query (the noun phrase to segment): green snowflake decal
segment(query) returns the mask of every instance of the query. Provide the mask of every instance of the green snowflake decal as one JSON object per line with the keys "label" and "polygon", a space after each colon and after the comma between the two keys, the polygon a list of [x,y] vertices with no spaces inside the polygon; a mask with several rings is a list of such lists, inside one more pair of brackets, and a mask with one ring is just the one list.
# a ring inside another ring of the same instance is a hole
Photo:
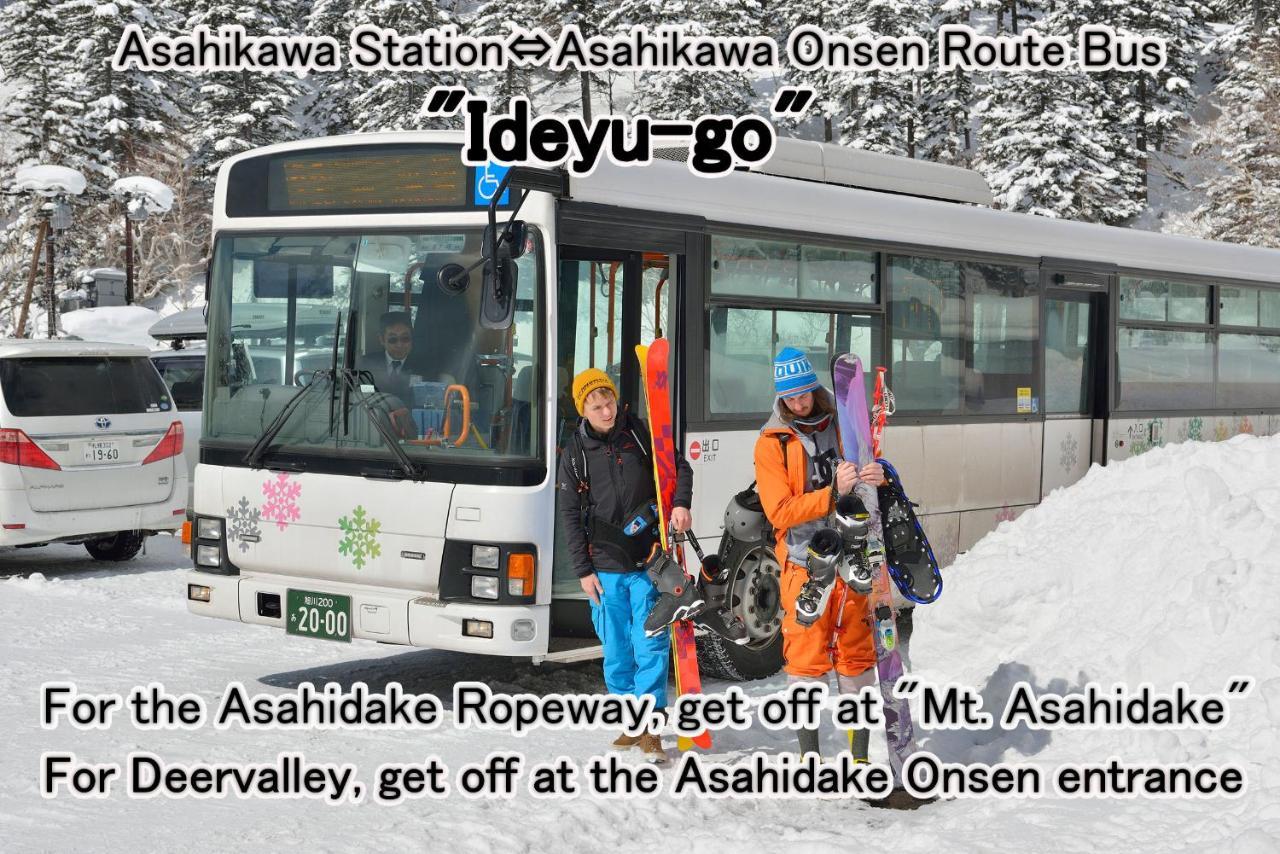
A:
{"label": "green snowflake decal", "polygon": [[1191,418],[1188,424],[1187,431],[1188,438],[1197,441],[1201,441],[1203,437],[1203,428],[1204,424],[1202,418],[1197,416]]}
{"label": "green snowflake decal", "polygon": [[339,554],[351,556],[353,565],[358,569],[362,569],[369,559],[380,557],[381,547],[377,540],[381,525],[380,521],[367,517],[365,509],[358,505],[352,512],[351,517],[343,516],[337,521],[344,534],[338,545]]}

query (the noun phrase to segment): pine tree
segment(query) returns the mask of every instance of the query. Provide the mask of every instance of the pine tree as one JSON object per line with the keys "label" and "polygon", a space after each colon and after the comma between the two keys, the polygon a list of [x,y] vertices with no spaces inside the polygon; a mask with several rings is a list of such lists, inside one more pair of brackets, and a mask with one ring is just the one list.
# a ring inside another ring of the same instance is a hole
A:
{"label": "pine tree", "polygon": [[1115,106],[1113,117],[1128,139],[1128,156],[1132,159],[1140,181],[1137,197],[1146,204],[1150,152],[1163,150],[1188,120],[1196,99],[1191,83],[1197,69],[1199,48],[1206,25],[1208,9],[1197,0],[1147,0],[1139,4],[1126,0],[1108,0],[1102,10],[1107,22],[1120,33],[1156,36],[1165,39],[1167,58],[1166,67],[1155,73],[1140,71],[1113,71],[1101,76],[1111,101]]}
{"label": "pine tree", "polygon": [[1200,186],[1206,199],[1196,216],[1207,225],[1209,237],[1236,242],[1280,247],[1280,138],[1275,131],[1280,125],[1280,3],[1275,0],[1254,0],[1237,9],[1238,21],[1216,44],[1226,52],[1226,75],[1215,94],[1220,113],[1195,144],[1196,152],[1218,154],[1226,168]]}
{"label": "pine tree", "polygon": [[1091,105],[1090,81],[1082,75],[1064,73],[1046,74],[1011,72],[996,75],[984,101],[979,104],[981,145],[976,166],[987,178],[998,207],[1060,218],[1118,224],[1139,212],[1131,194],[1116,186],[1120,177],[1113,165],[1114,155],[1103,142],[1108,136],[1103,118]]}
{"label": "pine tree", "polygon": [[[784,50],[791,32],[803,26],[810,26],[833,32],[841,19],[841,0],[780,0],[768,5],[768,27]],[[792,85],[813,90],[816,96],[811,111],[821,117],[821,141],[832,143],[835,139],[835,119],[844,112],[844,105],[835,90],[835,71],[823,68],[803,69],[790,65],[786,71],[786,82]],[[785,120],[791,127],[797,128],[812,117]]]}
{"label": "pine tree", "polygon": [[[479,6],[470,22],[469,31],[478,36],[508,35],[514,26],[531,26],[525,22],[539,19],[543,13],[543,4],[524,0],[489,0]],[[506,109],[513,97],[521,96],[529,99],[534,109],[538,109],[534,90],[535,68],[511,63],[506,70],[486,72],[481,79],[486,89],[493,110],[500,112]]]}
{"label": "pine tree", "polygon": [[310,37],[328,36],[336,39],[341,47],[342,67],[336,70],[310,74],[302,81],[309,92],[310,100],[305,111],[309,130],[321,135],[333,135],[351,132],[354,126],[351,105],[352,98],[359,92],[359,84],[363,75],[351,69],[344,59],[349,41],[349,18],[351,10],[351,0],[316,0],[307,13],[303,32]]}
{"label": "pine tree", "polygon": [[[973,106],[977,99],[974,72],[958,68],[945,71],[938,69],[935,56],[929,69],[920,76],[921,147],[920,154],[923,159],[967,167],[974,156],[972,121]],[[948,25],[971,25],[976,0],[937,0],[932,30]]]}
{"label": "pine tree", "polygon": [[[839,72],[833,80],[834,93],[845,105],[846,111],[839,123],[840,141],[852,147],[914,157],[920,135],[919,82],[915,74],[880,71],[851,70]],[[916,0],[848,0],[841,13],[841,19],[850,22],[838,31],[847,38],[887,36],[931,35],[927,10]]]}
{"label": "pine tree", "polygon": [[[195,128],[192,158],[197,168],[211,180],[221,162],[228,157],[257,147],[289,140],[297,137],[298,129],[293,117],[303,95],[298,79],[290,74],[242,71],[238,72],[206,72],[195,78],[196,89],[193,109]],[[243,24],[247,33],[255,35],[292,33],[293,9],[289,3],[278,0],[259,0],[253,3],[238,3],[225,0],[193,0],[186,23],[187,32],[204,25],[216,33],[221,26]]]}
{"label": "pine tree", "polygon": [[[428,70],[424,71],[396,71],[356,72],[354,79],[357,87],[350,104],[353,127],[358,131],[415,130],[460,126],[457,117],[428,117],[421,113],[428,91],[437,86],[463,85],[466,81],[452,72]],[[416,34],[446,26],[452,22],[448,13],[436,0],[408,3],[397,0],[354,0],[350,16],[351,29],[366,24],[392,29],[403,35]]]}
{"label": "pine tree", "polygon": [[[737,71],[710,72],[685,70],[664,70],[640,73],[630,108],[632,115],[648,115],[654,118],[677,119],[695,119],[705,114],[742,115],[750,112],[755,94],[747,74]],[[652,30],[663,25],[681,25],[687,36],[742,36],[759,32],[762,23],[760,5],[754,0],[705,0],[698,4],[696,19],[685,19],[688,13],[682,7],[663,0],[621,0],[604,25],[607,30],[623,31],[639,25]]]}

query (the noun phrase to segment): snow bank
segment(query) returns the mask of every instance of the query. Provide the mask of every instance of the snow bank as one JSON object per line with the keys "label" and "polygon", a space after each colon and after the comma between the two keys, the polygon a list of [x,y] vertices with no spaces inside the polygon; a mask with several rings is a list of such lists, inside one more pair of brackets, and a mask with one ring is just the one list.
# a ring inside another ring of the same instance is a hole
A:
{"label": "snow bank", "polygon": [[[1075,691],[1089,682],[1135,686],[1147,681],[1164,692],[1180,681],[1199,693],[1221,692],[1232,675],[1252,676],[1256,687],[1248,697],[1231,701],[1231,719],[1223,730],[937,733],[928,746],[954,760],[1019,760],[1028,755],[1058,762],[1104,761],[1113,754],[1138,761],[1237,763],[1245,768],[1258,803],[1280,804],[1280,741],[1276,729],[1280,703],[1280,437],[1238,436],[1227,442],[1174,444],[1105,468],[1094,466],[1085,478],[988,535],[949,569],[946,591],[938,603],[918,610],[911,658],[921,674],[936,681],[955,681],[984,690],[984,708],[998,715],[1015,682],[1028,679],[1038,690]],[[1280,810],[1271,809],[1262,824],[1268,832],[1280,835]],[[1224,822],[1237,812],[1223,809]]]}
{"label": "snow bank", "polygon": [[160,348],[162,344],[147,334],[147,330],[162,316],[158,311],[134,305],[91,308],[82,309],[62,314],[60,320],[63,330],[69,335],[73,335],[85,340],[118,343],[136,344],[152,349]]}

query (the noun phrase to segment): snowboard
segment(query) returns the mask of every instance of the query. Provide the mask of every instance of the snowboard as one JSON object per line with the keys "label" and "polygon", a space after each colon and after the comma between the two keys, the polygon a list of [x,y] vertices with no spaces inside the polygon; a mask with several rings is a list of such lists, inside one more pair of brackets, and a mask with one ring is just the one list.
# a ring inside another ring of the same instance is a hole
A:
{"label": "snowboard", "polygon": [[[636,351],[642,376],[652,447],[655,483],[658,499],[659,532],[662,549],[671,554],[671,545],[668,536],[668,528],[677,481],[676,451],[671,413],[668,374],[669,342],[664,338],[657,338],[649,345],[636,345]],[[701,693],[701,682],[697,659],[694,627],[690,619],[673,622],[670,630],[677,695]],[[678,736],[678,746],[683,752],[695,745],[704,749],[712,747],[710,733],[705,731],[691,739],[685,736]]]}
{"label": "snowboard", "polygon": [[[898,646],[889,575],[886,564],[878,498],[875,487],[860,482],[854,489],[870,514],[866,558],[872,570],[872,586],[867,598],[867,620],[870,625],[877,661],[877,676],[882,699],[890,763],[896,783],[901,786],[903,764],[916,750],[913,725],[908,700],[895,696],[894,689],[904,672]],[[873,441],[872,424],[867,404],[862,363],[857,356],[843,355],[833,359],[832,373],[843,459],[861,466],[873,462],[878,456],[878,442]]]}
{"label": "snowboard", "polygon": [[941,595],[943,584],[937,561],[921,525],[914,511],[914,505],[907,496],[896,469],[885,459],[876,458],[885,471],[886,483],[878,489],[880,515],[890,576],[904,597],[915,604],[931,604]]}

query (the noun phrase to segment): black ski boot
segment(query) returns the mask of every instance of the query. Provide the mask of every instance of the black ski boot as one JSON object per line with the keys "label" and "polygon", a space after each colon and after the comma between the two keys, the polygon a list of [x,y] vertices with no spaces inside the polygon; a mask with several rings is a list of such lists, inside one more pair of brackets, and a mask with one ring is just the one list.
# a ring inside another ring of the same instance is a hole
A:
{"label": "black ski boot", "polygon": [[832,589],[843,554],[841,537],[837,531],[831,528],[821,528],[812,536],[807,551],[806,562],[809,578],[802,587],[795,604],[796,620],[802,627],[814,624],[823,612]]}
{"label": "black ski boot", "polygon": [[646,636],[653,637],[659,634],[672,622],[695,617],[705,605],[705,599],[692,578],[688,578],[683,569],[665,553],[658,551],[648,567],[648,574],[661,594],[645,620],[644,629]]}
{"label": "black ski boot", "polygon": [[722,605],[717,606],[709,605],[703,611],[694,618],[695,624],[705,627],[719,636],[736,644],[741,645],[748,643],[750,639],[744,622],[738,617],[726,606]]}

